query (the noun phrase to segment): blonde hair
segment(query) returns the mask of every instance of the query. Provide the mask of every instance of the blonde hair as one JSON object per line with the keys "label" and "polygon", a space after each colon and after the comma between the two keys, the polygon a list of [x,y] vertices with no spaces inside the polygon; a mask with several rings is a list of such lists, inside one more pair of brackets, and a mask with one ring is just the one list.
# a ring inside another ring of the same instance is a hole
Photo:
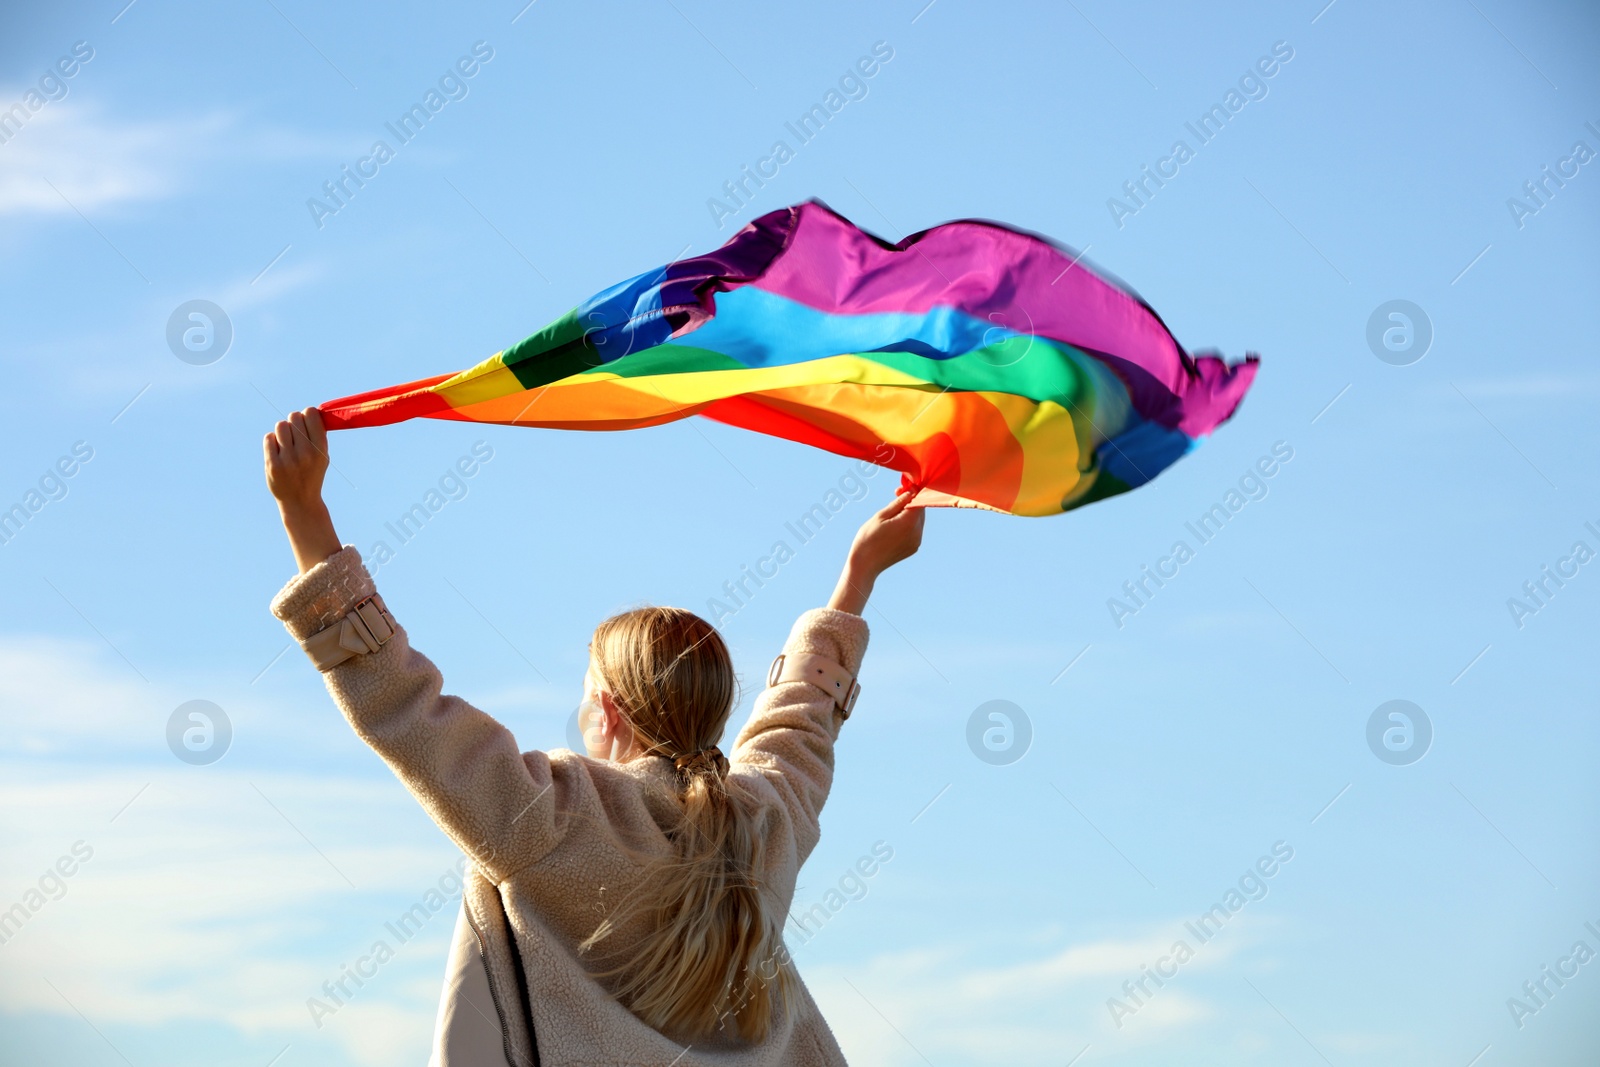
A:
{"label": "blonde hair", "polygon": [[609,917],[579,946],[586,953],[607,938],[628,918],[644,917],[648,932],[635,947],[607,957],[608,967],[590,973],[613,981],[611,992],[638,1017],[664,1034],[689,1041],[704,1039],[732,1020],[740,1038],[758,1043],[768,1035],[774,1019],[775,995],[787,1005],[792,991],[791,970],[783,945],[781,910],[769,905],[757,877],[765,851],[752,798],[726,786],[727,762],[715,748],[737,698],[737,684],[727,648],[715,628],[689,611],[666,607],[646,607],[614,616],[597,626],[590,647],[596,675],[618,705],[645,756],[673,758],[683,817],[667,834],[677,853],[643,881],[644,892]]}

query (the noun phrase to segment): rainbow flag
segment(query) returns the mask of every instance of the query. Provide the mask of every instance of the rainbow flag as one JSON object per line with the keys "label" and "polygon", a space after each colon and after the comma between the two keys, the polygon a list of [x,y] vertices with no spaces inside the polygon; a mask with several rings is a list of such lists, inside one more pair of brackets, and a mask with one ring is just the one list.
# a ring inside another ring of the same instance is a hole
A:
{"label": "rainbow flag", "polygon": [[1230,366],[1214,354],[1190,356],[1141,298],[1089,270],[1068,251],[1039,236],[978,219],[945,223],[889,245],[815,200],[761,216],[712,253],[672,263],[611,287],[520,343],[467,370],[339,399],[320,406],[329,428],[375,426],[420,417],[567,429],[623,431],[697,415],[900,470],[918,505],[977,506],[1020,515],[1051,515],[1142,485],[1178,459],[1234,412],[1258,369],[1254,355]]}

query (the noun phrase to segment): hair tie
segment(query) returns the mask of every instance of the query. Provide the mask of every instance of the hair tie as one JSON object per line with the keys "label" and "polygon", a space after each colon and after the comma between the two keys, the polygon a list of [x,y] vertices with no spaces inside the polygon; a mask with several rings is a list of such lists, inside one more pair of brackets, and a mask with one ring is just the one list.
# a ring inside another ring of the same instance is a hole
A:
{"label": "hair tie", "polygon": [[729,769],[729,762],[717,746],[712,746],[698,751],[679,755],[672,760],[677,771],[688,777],[704,773],[714,773],[720,778],[725,778]]}

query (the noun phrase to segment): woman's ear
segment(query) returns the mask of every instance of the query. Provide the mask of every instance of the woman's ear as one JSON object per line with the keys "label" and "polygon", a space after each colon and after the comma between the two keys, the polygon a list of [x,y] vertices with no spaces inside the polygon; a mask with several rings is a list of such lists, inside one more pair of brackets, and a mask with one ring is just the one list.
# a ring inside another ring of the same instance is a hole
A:
{"label": "woman's ear", "polygon": [[596,698],[601,710],[599,726],[603,743],[608,744],[623,735],[627,728],[618,704],[609,692],[602,689],[597,691]]}

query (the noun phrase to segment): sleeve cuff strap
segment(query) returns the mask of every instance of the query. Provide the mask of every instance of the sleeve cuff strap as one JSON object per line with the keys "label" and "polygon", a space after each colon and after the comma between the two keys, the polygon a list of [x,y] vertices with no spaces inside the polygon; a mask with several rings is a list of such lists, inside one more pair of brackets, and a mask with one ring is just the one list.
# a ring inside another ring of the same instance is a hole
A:
{"label": "sleeve cuff strap", "polygon": [[344,619],[358,604],[376,593],[375,584],[363,564],[359,553],[353,546],[347,546],[306,572],[291,579],[275,597],[271,606],[272,613],[282,621],[293,638],[302,641]]}
{"label": "sleeve cuff strap", "polygon": [[319,671],[326,671],[345,662],[355,656],[377,652],[398,630],[380,595],[373,594],[360,602],[339,622],[315,633],[300,642],[302,647]]}
{"label": "sleeve cuff strap", "polygon": [[867,647],[869,635],[867,623],[859,615],[828,608],[808,610],[798,618],[784,647],[786,653],[812,653],[832,660],[852,676],[858,674]]}
{"label": "sleeve cuff strap", "polygon": [[771,665],[767,681],[769,687],[789,682],[805,682],[816,686],[831,696],[845,720],[849,718],[860,692],[859,684],[850,672],[828,657],[807,652],[791,653],[785,652],[778,655]]}

